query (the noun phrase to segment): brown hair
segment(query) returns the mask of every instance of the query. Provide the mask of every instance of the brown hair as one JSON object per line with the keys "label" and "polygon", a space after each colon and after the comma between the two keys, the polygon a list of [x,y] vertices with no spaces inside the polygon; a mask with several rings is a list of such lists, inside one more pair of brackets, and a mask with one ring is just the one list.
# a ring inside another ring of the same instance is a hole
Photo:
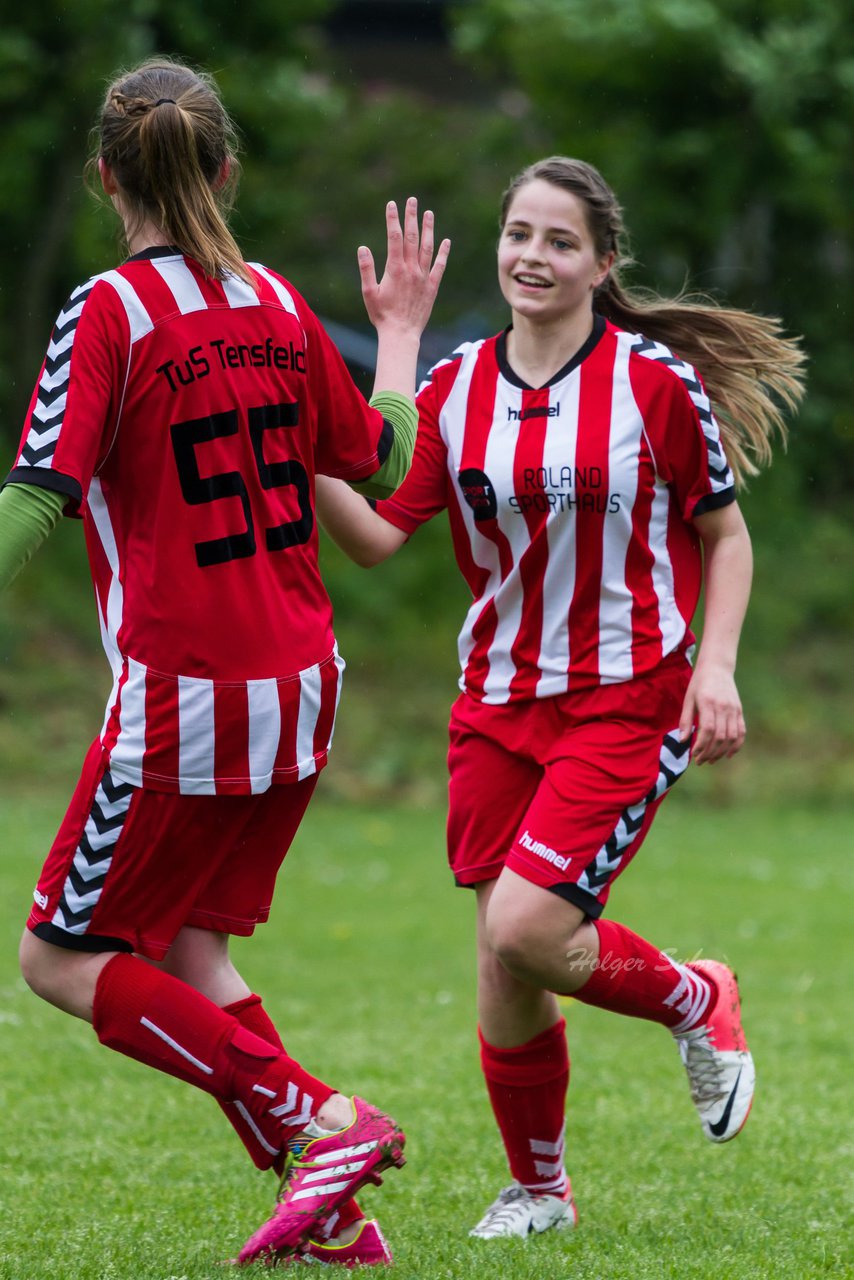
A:
{"label": "brown hair", "polygon": [[770,462],[775,433],[785,442],[787,431],[784,412],[793,410],[804,393],[804,354],[799,339],[784,337],[780,320],[718,305],[712,298],[684,292],[670,299],[623,283],[619,273],[634,264],[626,248],[622,210],[613,192],[595,168],[581,160],[556,155],[531,164],[514,178],[502,197],[500,225],[503,229],[513,197],[520,188],[537,178],[568,191],[584,203],[588,226],[597,252],[602,258],[614,253],[614,262],[607,279],[594,291],[593,308],[620,328],[660,341],[699,370],[719,419],[724,446],[736,480],[740,483]]}
{"label": "brown hair", "polygon": [[220,278],[230,272],[257,286],[224,219],[237,183],[236,132],[211,78],[167,58],[155,58],[117,76],[108,89],[96,133],[98,149],[88,166],[91,181],[100,157],[109,166],[120,189],[129,235],[147,221],[152,221],[174,246],[197,261],[211,278]]}

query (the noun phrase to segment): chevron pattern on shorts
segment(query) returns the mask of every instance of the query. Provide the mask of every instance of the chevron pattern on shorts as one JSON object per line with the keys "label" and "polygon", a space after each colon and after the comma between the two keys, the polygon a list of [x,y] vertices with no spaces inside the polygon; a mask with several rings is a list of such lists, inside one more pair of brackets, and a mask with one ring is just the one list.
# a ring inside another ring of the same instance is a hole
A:
{"label": "chevron pattern on shorts", "polygon": [[131,784],[115,782],[110,773],[106,771],[99,785],[64,886],[52,923],[66,932],[78,935],[85,934],[101,894],[135,789]]}
{"label": "chevron pattern on shorts", "polygon": [[677,732],[673,731],[664,737],[659,760],[659,773],[654,785],[642,800],[624,809],[613,831],[579,878],[578,886],[595,896],[617,873],[627,851],[643,826],[648,806],[663,796],[678,779],[687,767],[690,757],[690,740],[682,742]]}

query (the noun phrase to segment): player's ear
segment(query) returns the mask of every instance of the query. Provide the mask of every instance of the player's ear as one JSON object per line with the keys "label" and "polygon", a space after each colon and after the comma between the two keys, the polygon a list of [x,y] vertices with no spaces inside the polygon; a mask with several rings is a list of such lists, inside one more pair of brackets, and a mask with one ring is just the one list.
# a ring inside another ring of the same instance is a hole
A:
{"label": "player's ear", "polygon": [[103,157],[99,157],[97,162],[99,175],[105,194],[112,197],[118,194],[118,185],[116,181],[112,170]]}
{"label": "player's ear", "polygon": [[593,288],[597,288],[603,284],[607,277],[613,264],[615,256],[613,250],[599,261],[597,274],[593,280]]}

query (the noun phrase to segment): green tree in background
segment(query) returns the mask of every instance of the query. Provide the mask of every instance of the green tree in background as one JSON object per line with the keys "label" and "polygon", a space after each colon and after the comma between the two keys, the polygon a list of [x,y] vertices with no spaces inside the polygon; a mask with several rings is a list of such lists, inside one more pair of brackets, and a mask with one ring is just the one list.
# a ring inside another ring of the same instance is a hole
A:
{"label": "green tree in background", "polygon": [[525,90],[533,113],[561,148],[597,163],[625,202],[645,281],[678,290],[688,273],[694,287],[721,291],[732,302],[783,316],[790,331],[804,333],[812,362],[811,395],[792,447],[823,497],[843,498],[854,484],[854,405],[851,398],[850,349],[854,292],[854,8],[844,0],[601,0],[593,6],[585,0],[482,0],[459,10],[456,47]]}
{"label": "green tree in background", "polygon": [[0,144],[0,208],[5,234],[0,250],[3,307],[0,316],[0,432],[14,439],[54,317],[73,286],[116,258],[116,227],[83,189],[82,171],[103,88],[116,70],[153,54],[169,54],[213,71],[244,142],[244,171],[233,225],[248,257],[271,261],[307,293],[316,309],[338,321],[365,326],[354,251],[361,241],[378,245],[384,233],[384,201],[417,192],[423,204],[433,204],[456,242],[455,270],[443,292],[438,317],[447,322],[472,307],[471,268],[494,234],[494,199],[509,166],[525,160],[525,141],[515,122],[485,103],[473,110],[394,87],[394,71],[377,52],[376,77],[366,91],[339,81],[322,21],[335,6],[335,0],[257,0],[238,8],[229,0],[77,0],[42,0],[38,6],[23,7],[0,27],[0,103],[4,124]]}
{"label": "green tree in background", "polygon": [[[637,259],[633,282],[675,292],[685,284],[782,319],[789,332],[803,334],[810,361],[808,401],[793,430],[789,452],[752,485],[745,507],[757,548],[757,584],[746,633],[741,675],[752,720],[750,762],[766,755],[781,787],[853,795],[854,681],[850,667],[854,541],[848,495],[854,480],[854,431],[849,354],[854,296],[854,13],[848,0],[475,0],[446,7],[448,53],[434,58],[435,82],[408,83],[386,45],[361,56],[370,73],[356,80],[324,24],[343,0],[256,0],[238,7],[230,0],[41,0],[0,23],[0,206],[5,234],[0,246],[0,436],[11,454],[53,319],[73,285],[116,260],[116,226],[83,189],[81,171],[102,88],[115,70],[156,52],[187,59],[213,71],[245,140],[244,171],[233,224],[246,255],[278,267],[327,319],[365,329],[354,251],[360,242],[381,249],[384,201],[416,193],[453,240],[452,257],[428,337],[431,357],[507,322],[493,266],[499,196],[511,174],[553,150],[581,156],[599,166],[624,201]],[[326,568],[353,677],[338,739],[336,778],[373,760],[377,785],[401,786],[427,767],[441,780],[441,739],[454,679],[453,634],[465,603],[444,530],[438,522],[418,535],[415,547],[366,578],[327,549]],[[79,721],[96,639],[80,540],[63,528],[0,606],[0,762],[25,770],[65,735],[79,752]],[[44,728],[17,729],[25,715]]]}
{"label": "green tree in background", "polygon": [[91,272],[105,268],[115,256],[115,227],[93,208],[82,188],[82,170],[89,148],[89,136],[108,77],[119,68],[156,53],[172,53],[213,69],[225,67],[224,90],[250,102],[263,98],[268,117],[282,114],[298,133],[302,106],[296,69],[308,56],[312,37],[306,20],[322,17],[329,7],[327,0],[294,0],[286,6],[260,0],[236,9],[231,0],[207,0],[203,6],[191,0],[105,0],[45,0],[37,5],[22,5],[0,26],[0,103],[4,128],[0,148],[0,208],[4,229],[0,335],[0,401],[6,422],[13,408],[17,425],[53,320],[69,289]]}

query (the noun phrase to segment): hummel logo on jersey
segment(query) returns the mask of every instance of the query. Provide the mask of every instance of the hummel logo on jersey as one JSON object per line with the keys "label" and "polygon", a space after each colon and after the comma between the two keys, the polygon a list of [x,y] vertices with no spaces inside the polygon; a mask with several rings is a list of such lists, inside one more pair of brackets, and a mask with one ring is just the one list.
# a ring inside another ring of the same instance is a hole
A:
{"label": "hummel logo on jersey", "polygon": [[560,416],[560,403],[548,406],[533,406],[517,410],[512,408],[508,408],[508,421],[522,421],[535,418],[546,417],[550,418]]}
{"label": "hummel logo on jersey", "polygon": [[43,894],[36,888],[33,893],[34,900],[41,909],[46,909],[48,904],[48,899],[47,895]]}
{"label": "hummel logo on jersey", "polygon": [[541,842],[533,839],[526,829],[519,838],[519,845],[554,865],[558,869],[565,870],[572,860],[570,856],[562,856],[553,849]]}

